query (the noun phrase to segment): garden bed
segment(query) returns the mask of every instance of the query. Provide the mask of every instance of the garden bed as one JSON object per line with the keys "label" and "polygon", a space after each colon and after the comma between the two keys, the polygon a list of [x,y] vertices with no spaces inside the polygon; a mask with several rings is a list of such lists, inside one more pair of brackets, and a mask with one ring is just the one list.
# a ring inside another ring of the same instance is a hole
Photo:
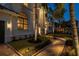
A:
{"label": "garden bed", "polygon": [[48,38],[44,36],[40,36],[37,38],[37,42],[36,40],[35,42],[33,38],[21,40],[9,42],[9,44],[13,47],[23,55],[26,56],[30,55],[31,56],[32,55],[39,50],[51,43],[49,38]]}

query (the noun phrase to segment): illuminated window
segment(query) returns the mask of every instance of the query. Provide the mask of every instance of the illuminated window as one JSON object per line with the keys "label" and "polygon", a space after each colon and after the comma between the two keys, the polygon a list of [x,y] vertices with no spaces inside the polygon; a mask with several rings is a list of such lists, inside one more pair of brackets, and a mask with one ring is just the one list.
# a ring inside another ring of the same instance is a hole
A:
{"label": "illuminated window", "polygon": [[17,21],[17,25],[19,30],[27,30],[28,28],[28,26],[27,19],[21,18],[20,17]]}

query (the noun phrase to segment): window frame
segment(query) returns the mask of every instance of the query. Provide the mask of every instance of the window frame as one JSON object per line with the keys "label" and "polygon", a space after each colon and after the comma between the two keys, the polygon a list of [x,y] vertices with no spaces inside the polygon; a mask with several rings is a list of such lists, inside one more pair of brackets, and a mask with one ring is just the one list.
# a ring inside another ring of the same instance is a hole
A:
{"label": "window frame", "polygon": [[[27,20],[28,20],[27,18],[22,18],[22,17],[19,17],[17,21],[17,28],[18,30],[27,30],[28,29],[28,21]],[[20,25],[18,26],[18,25]],[[27,28],[25,29],[25,28]],[[26,21],[26,22],[25,21]],[[21,26],[22,26],[22,27]],[[25,27],[26,26],[26,27]]]}

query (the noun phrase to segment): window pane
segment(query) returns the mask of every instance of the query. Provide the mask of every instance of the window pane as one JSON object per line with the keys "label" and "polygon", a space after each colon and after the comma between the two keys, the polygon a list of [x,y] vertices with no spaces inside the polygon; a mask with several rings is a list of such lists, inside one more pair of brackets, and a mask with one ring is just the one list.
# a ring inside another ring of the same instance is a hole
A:
{"label": "window pane", "polygon": [[23,19],[21,18],[20,18],[16,21],[19,23],[23,23]]}
{"label": "window pane", "polygon": [[24,25],[24,30],[27,29],[27,25]]}
{"label": "window pane", "polygon": [[17,20],[17,23],[20,23],[20,20]]}
{"label": "window pane", "polygon": [[20,27],[20,24],[18,24],[18,27]]}
{"label": "window pane", "polygon": [[25,24],[27,24],[27,20],[25,18],[24,23]]}
{"label": "window pane", "polygon": [[18,24],[18,29],[23,29],[23,24]]}

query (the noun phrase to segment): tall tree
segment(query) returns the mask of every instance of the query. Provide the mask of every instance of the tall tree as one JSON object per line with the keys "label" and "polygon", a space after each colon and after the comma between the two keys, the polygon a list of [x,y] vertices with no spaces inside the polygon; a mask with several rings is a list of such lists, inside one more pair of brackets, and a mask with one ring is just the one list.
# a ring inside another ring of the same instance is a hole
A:
{"label": "tall tree", "polygon": [[72,38],[74,39],[75,45],[74,43],[75,46],[77,55],[79,55],[79,51],[78,42],[78,35],[76,23],[74,13],[74,3],[70,3],[69,5],[70,11],[70,20],[72,25],[72,29],[73,31]]}
{"label": "tall tree", "polygon": [[43,8],[43,29],[42,27],[43,32],[42,30],[43,34],[47,34],[45,32],[45,20],[46,22],[45,17],[48,18],[46,17],[48,9],[48,4],[46,3],[42,3],[41,5]]}
{"label": "tall tree", "polygon": [[56,5],[55,3],[56,7],[52,15],[55,19],[63,18],[65,11],[66,11],[64,7],[64,3],[56,3]]}
{"label": "tall tree", "polygon": [[[64,4],[62,3],[57,3],[55,4],[54,4],[56,8],[53,10],[50,8],[49,7],[49,12],[52,16],[53,17],[50,17],[53,21],[57,20],[58,21],[62,20],[63,17],[66,10],[64,7]],[[53,24],[53,34],[54,32],[55,26],[54,22],[52,22]],[[52,13],[53,14],[51,14],[51,13]]]}
{"label": "tall tree", "polygon": [[53,12],[52,8],[49,7],[48,12],[48,18],[50,21],[49,22],[51,23],[49,24],[53,26],[52,31],[53,29],[53,33],[54,35],[54,30],[55,26],[54,25],[54,21],[55,19],[52,15],[54,11]]}
{"label": "tall tree", "polygon": [[[38,7],[39,9],[40,4],[35,3],[35,41],[37,41],[38,29],[38,20],[39,16],[37,12],[39,11]],[[44,12],[47,11],[48,6],[47,3],[44,3],[40,5],[44,8],[43,9],[43,18],[45,17],[45,16]],[[45,19],[44,18],[43,20],[43,32],[46,32],[44,31],[45,25]]]}
{"label": "tall tree", "polygon": [[38,17],[37,10],[38,12],[38,5],[39,4],[35,3],[35,41],[37,41],[37,29]]}

